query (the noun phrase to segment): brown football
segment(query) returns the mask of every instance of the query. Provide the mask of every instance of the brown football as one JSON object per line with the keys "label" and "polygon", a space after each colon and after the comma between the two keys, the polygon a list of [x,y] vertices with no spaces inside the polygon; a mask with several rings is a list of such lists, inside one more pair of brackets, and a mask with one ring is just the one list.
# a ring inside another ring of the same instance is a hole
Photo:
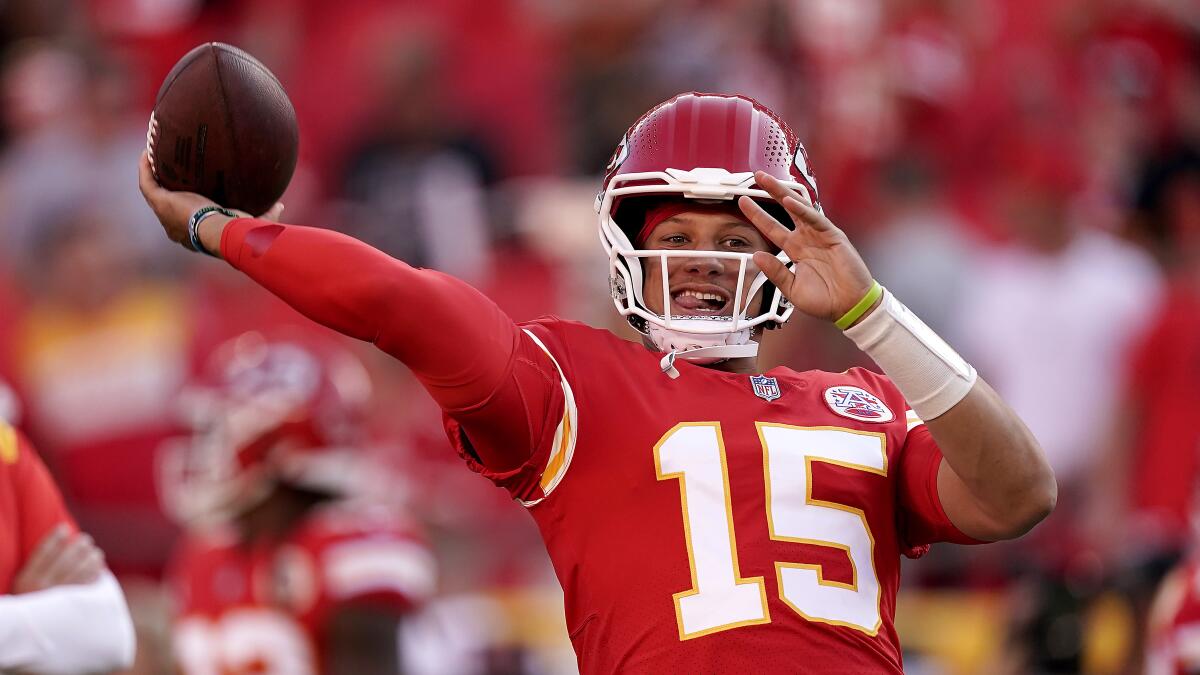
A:
{"label": "brown football", "polygon": [[238,48],[212,41],[192,49],[173,67],[159,90],[148,129],[147,147],[157,180],[165,188],[199,193],[222,205],[257,215],[263,214],[283,195],[297,164],[299,133],[294,109],[278,79],[256,59]]}

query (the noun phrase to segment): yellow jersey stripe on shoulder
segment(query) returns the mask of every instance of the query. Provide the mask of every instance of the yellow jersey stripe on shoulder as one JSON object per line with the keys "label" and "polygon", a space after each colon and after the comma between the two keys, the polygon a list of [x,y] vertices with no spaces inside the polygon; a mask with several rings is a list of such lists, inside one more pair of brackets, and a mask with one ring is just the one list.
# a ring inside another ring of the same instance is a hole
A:
{"label": "yellow jersey stripe on shoulder", "polygon": [[[551,360],[559,374],[564,396],[564,410],[562,418],[555,432],[550,456],[541,476],[540,485],[544,496],[548,496],[559,484],[569,468],[576,444],[577,410],[572,389],[555,357],[536,335],[527,329],[522,329]],[[530,507],[541,500],[536,500],[525,504]]]}
{"label": "yellow jersey stripe on shoulder", "polygon": [[543,473],[541,484],[544,493],[548,492],[551,483],[555,478],[560,476],[565,464],[568,453],[567,445],[571,442],[572,430],[568,413],[564,409],[564,415],[555,436],[554,449]]}
{"label": "yellow jersey stripe on shoulder", "polygon": [[910,409],[906,411],[906,423],[907,421],[906,431],[910,431],[915,427],[925,423],[913,410]]}
{"label": "yellow jersey stripe on shoulder", "polygon": [[13,427],[3,420],[0,420],[0,460],[7,464],[14,464],[18,460],[19,452],[19,443],[16,431]]}

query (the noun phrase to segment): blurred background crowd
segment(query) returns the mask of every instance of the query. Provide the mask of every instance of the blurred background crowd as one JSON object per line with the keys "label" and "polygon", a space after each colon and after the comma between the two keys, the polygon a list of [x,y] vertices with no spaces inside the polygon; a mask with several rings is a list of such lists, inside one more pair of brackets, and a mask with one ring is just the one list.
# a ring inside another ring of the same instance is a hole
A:
{"label": "blurred background crowd", "polygon": [[[961,351],[1022,415],[1043,444],[1060,480],[1059,509],[1028,538],[978,550],[948,546],[907,565],[897,620],[911,673],[1138,673],[1149,598],[1165,571],[1191,549],[1200,449],[1200,10],[1194,0],[515,0],[414,2],[393,0],[0,0],[0,376],[13,386],[2,407],[30,434],[54,472],[81,526],[94,536],[125,583],[143,634],[142,673],[168,672],[154,637],[166,635],[170,604],[158,586],[178,531],[161,509],[155,454],[178,430],[176,398],[217,344],[242,332],[304,321],[219,263],[168,243],[137,191],[134,174],[157,88],[176,59],[201,41],[224,40],[253,53],[278,75],[296,106],[301,130],[301,164],[286,196],[285,221],[343,230],[411,263],[450,272],[481,288],[519,321],[550,313],[620,329],[607,294],[592,205],[600,173],[626,127],[650,106],[682,91],[735,91],[756,97],[788,120],[807,146],[827,214],[851,236],[878,278]],[[464,469],[443,440],[437,408],[399,364],[361,348],[375,386],[372,451],[390,468],[385,499],[422,523],[438,556],[441,582],[427,620],[452,625],[462,654],[485,644],[511,658],[452,662],[449,647],[425,648],[425,672],[572,672],[573,658],[563,633],[559,593],[532,522],[498,490]],[[831,327],[799,317],[764,343],[768,363],[834,371],[869,363]]]}

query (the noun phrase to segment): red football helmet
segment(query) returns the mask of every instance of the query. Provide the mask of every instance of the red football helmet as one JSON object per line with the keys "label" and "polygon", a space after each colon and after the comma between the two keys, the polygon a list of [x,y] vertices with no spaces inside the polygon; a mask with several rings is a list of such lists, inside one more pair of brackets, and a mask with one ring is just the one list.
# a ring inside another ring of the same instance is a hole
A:
{"label": "red football helmet", "polygon": [[[666,267],[668,257],[695,257],[696,251],[639,250],[638,232],[643,226],[647,209],[661,204],[663,199],[697,200],[697,204],[725,203],[746,195],[759,200],[775,214],[783,215],[769,195],[755,184],[754,172],[760,170],[777,177],[820,209],[816,183],[803,146],[785,122],[757,101],[743,95],[683,93],[658,105],[639,118],[625,134],[610,161],[596,203],[601,241],[608,256],[611,292],[618,311],[663,351],[677,351],[686,359],[688,350],[703,348],[707,357],[751,356],[747,349],[731,350],[726,346],[749,344],[752,328],[765,324],[771,327],[787,322],[793,309],[760,272],[747,289],[738,288],[731,315],[708,317],[663,317],[649,310],[643,299],[643,258]],[[739,260],[743,279],[751,254],[714,250],[703,255]],[[742,298],[752,298],[761,288],[764,298],[759,314],[748,316]],[[665,307],[670,307],[668,288],[663,289]],[[790,218],[779,217],[783,225],[792,226]],[[781,252],[780,260],[792,264]]]}
{"label": "red football helmet", "polygon": [[358,358],[339,346],[297,334],[274,340],[252,331],[222,344],[214,353],[202,378],[181,397],[181,409],[193,434],[162,449],[159,462],[160,490],[166,510],[182,522],[225,518],[245,511],[265,498],[277,481],[332,494],[345,493],[359,477],[354,447],[362,441],[362,427],[371,391],[370,378]]}

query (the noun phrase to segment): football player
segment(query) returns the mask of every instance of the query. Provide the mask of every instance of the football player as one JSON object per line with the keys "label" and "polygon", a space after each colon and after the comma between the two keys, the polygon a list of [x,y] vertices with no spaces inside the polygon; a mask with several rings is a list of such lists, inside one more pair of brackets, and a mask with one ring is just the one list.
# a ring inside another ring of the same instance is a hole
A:
{"label": "football player", "polygon": [[0,527],[5,534],[0,539],[0,671],[47,673],[105,672],[129,667],[133,661],[135,642],[132,621],[120,586],[104,564],[103,556],[87,535],[79,532],[45,466],[27,441],[7,422],[0,418]]}
{"label": "football player", "polygon": [[[1026,426],[965,361],[875,280],[845,235],[824,215],[804,149],[784,122],[760,103],[740,95],[687,93],[658,105],[634,123],[612,155],[596,203],[614,302],[643,337],[640,345],[588,326],[551,317],[518,326],[471,286],[436,271],[414,269],[337,232],[282,224],[221,210],[205,197],[162,190],[142,160],[141,190],[171,239],[225,260],[315,320],[377,346],[410,367],[445,412],[449,436],[468,465],[511,493],[537,521],[564,591],[568,626],[582,672],[901,673],[901,648],[892,622],[902,554],[917,555],[934,541],[978,542],[1018,537],[1051,512],[1058,493],[1052,472]],[[784,324],[795,310],[832,322],[879,364],[886,376],[860,369],[839,373],[760,368],[755,355],[763,331]]]}
{"label": "football player", "polygon": [[434,590],[434,563],[425,543],[385,505],[353,502],[373,475],[362,456],[362,425],[370,384],[365,369],[348,351],[295,335],[269,338],[249,332],[219,347],[205,378],[182,397],[194,435],[164,449],[159,463],[161,492],[166,510],[189,527],[171,566],[170,583],[179,614],[173,629],[173,652],[183,674],[261,672],[297,674],[398,672],[398,621]]}

